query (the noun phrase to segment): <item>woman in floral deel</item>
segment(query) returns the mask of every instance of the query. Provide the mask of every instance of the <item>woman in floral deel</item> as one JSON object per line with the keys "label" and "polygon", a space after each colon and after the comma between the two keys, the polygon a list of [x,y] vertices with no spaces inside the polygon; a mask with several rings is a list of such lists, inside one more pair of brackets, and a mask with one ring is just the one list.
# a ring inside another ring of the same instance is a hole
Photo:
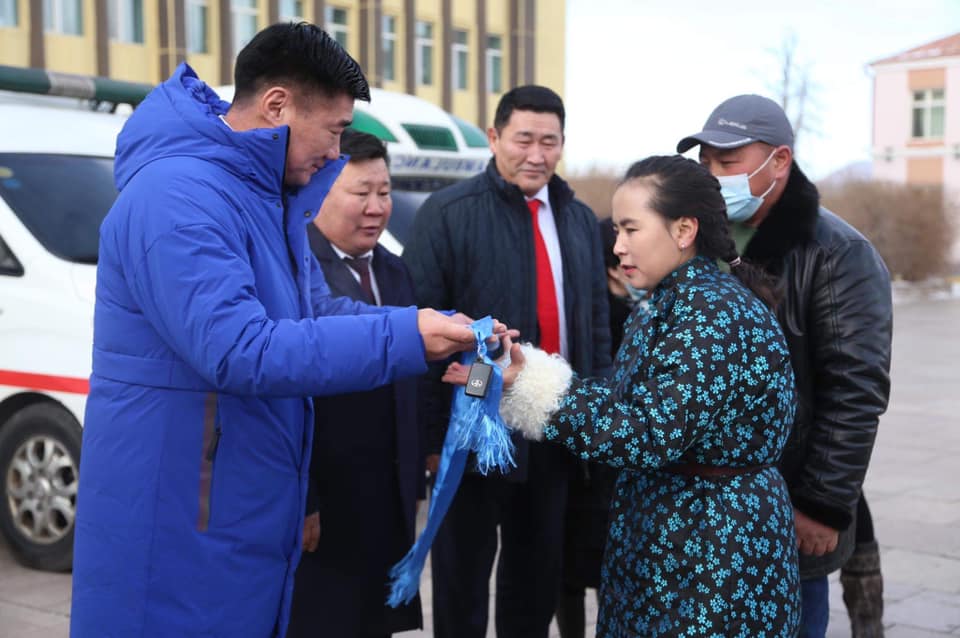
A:
{"label": "woman in floral deel", "polygon": [[[603,565],[597,636],[615,638],[641,636],[792,637],[798,631],[800,607],[796,541],[790,497],[777,465],[795,413],[795,386],[787,346],[771,308],[775,296],[765,279],[738,256],[729,232],[718,181],[696,162],[676,155],[644,159],[631,167],[613,196],[613,216],[617,231],[616,254],[633,287],[651,291],[650,298],[630,315],[611,379],[578,379],[564,360],[526,345],[507,344],[511,362],[504,372],[505,392],[500,411],[506,422],[532,439],[544,439],[566,447],[579,458],[620,468]],[[455,363],[447,372],[447,381],[463,382],[465,369]]]}

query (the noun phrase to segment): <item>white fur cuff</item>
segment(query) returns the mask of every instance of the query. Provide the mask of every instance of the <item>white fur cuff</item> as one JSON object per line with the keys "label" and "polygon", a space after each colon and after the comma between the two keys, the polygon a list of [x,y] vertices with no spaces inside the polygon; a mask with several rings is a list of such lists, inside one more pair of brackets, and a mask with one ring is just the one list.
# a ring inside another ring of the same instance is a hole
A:
{"label": "white fur cuff", "polygon": [[526,439],[540,441],[543,437],[543,431],[550,417],[558,408],[570,385],[572,375],[572,371],[568,363],[558,355],[551,355],[526,343],[521,349],[525,360],[525,366],[511,387],[505,391],[500,406],[500,413],[505,422],[514,429],[521,431]]}

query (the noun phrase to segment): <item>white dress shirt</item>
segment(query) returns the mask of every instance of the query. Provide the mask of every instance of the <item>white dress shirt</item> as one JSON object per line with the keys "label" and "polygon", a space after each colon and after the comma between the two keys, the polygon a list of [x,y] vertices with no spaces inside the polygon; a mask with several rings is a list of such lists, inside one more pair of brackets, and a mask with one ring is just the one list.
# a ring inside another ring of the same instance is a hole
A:
{"label": "white dress shirt", "polygon": [[[374,252],[371,250],[359,256],[370,258],[368,263],[371,285],[374,295],[376,305],[382,305],[380,293],[374,273],[373,266],[373,262]],[[337,255],[342,259],[352,259],[353,257],[340,249],[332,242],[329,243]],[[358,283],[362,282],[360,276],[353,268],[348,265],[348,268],[351,274]]]}

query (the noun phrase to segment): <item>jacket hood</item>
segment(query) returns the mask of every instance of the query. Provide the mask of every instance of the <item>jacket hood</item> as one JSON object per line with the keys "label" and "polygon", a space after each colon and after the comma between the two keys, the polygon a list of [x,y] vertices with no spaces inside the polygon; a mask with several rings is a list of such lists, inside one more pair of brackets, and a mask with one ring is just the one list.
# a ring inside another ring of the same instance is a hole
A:
{"label": "jacket hood", "polygon": [[311,217],[316,215],[325,196],[348,160],[346,156],[326,163],[313,177],[308,185],[301,188],[283,188],[289,127],[261,128],[234,132],[221,118],[230,109],[230,103],[223,100],[205,83],[201,81],[189,65],[182,62],[168,80],[156,87],[136,109],[125,125],[118,137],[114,169],[116,189],[122,190],[139,171],[150,162],[171,157],[189,157],[203,160],[229,171],[254,189],[272,196],[289,195],[288,202],[296,208],[306,206]]}
{"label": "jacket hood", "polygon": [[117,189],[122,190],[139,170],[152,161],[173,157],[187,157],[198,158],[220,166],[246,180],[252,180],[262,189],[278,194],[282,188],[288,130],[286,126],[273,129],[256,129],[239,132],[233,131],[219,118],[229,110],[230,104],[220,99],[212,89],[199,79],[193,69],[183,62],[168,80],[156,87],[135,110],[118,137],[114,172]]}

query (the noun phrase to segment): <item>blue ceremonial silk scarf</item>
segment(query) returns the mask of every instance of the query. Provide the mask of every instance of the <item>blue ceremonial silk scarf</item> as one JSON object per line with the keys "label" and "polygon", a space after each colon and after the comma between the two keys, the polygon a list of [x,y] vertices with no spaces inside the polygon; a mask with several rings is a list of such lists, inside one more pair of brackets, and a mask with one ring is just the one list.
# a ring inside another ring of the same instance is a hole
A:
{"label": "blue ceremonial silk scarf", "polygon": [[482,398],[468,396],[463,387],[455,387],[450,420],[444,443],[440,462],[430,502],[426,527],[404,558],[390,570],[391,590],[386,603],[393,607],[409,603],[418,592],[421,575],[427,555],[442,521],[456,493],[465,469],[469,452],[475,452],[478,470],[485,475],[492,467],[504,471],[514,465],[512,443],[509,430],[499,415],[499,408],[503,383],[501,368],[487,357],[486,339],[493,335],[493,318],[485,317],[472,324],[477,346],[476,350],[462,354],[461,362],[468,367],[478,359],[493,366],[486,396]]}

